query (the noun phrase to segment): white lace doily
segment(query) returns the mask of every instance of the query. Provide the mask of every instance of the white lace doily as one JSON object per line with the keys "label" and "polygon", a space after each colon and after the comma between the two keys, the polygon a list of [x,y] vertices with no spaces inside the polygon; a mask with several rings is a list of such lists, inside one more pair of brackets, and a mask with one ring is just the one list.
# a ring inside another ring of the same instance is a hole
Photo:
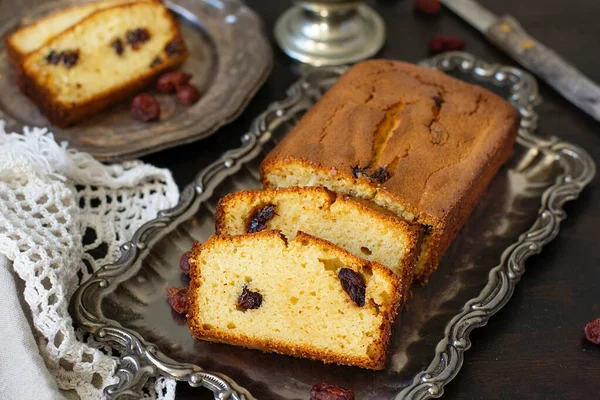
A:
{"label": "white lace doily", "polygon": [[[116,359],[91,338],[74,330],[68,310],[68,302],[77,285],[102,265],[116,261],[119,255],[119,246],[131,237],[136,229],[145,222],[155,217],[159,210],[174,206],[178,200],[179,192],[169,171],[135,161],[106,166],[93,159],[90,155],[67,149],[66,143],[58,145],[47,129],[27,129],[21,134],[4,132],[4,122],[0,120],[0,251],[11,260],[16,273],[25,283],[24,298],[30,310],[40,351],[50,371],[56,377],[59,389],[75,391],[81,399],[101,399],[103,387],[114,383],[113,373],[116,369]],[[145,398],[174,399],[175,381],[161,378],[148,384]]]}

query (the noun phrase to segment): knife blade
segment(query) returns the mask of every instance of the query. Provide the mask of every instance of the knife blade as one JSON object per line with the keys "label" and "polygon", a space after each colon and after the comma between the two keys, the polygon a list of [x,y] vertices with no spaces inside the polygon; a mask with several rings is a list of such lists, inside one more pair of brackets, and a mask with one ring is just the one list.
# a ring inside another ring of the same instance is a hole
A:
{"label": "knife blade", "polygon": [[530,71],[542,79],[572,103],[595,119],[600,121],[600,87],[573,65],[549,48],[540,43],[527,33],[514,17],[507,15],[500,18],[473,0],[441,0],[442,3],[456,14],[478,30],[485,34],[486,38]]}

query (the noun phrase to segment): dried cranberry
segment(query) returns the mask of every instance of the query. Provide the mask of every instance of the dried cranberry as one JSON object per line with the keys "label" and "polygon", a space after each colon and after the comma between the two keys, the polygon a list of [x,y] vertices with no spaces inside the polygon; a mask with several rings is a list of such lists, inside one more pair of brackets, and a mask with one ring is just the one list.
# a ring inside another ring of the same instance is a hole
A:
{"label": "dried cranberry", "polygon": [[374,182],[383,183],[390,179],[391,175],[389,171],[384,167],[380,167],[372,173],[368,173],[367,169],[356,166],[352,168],[354,177],[358,179],[361,176],[367,177]]}
{"label": "dried cranberry", "polygon": [[186,274],[188,274],[190,270],[190,268],[189,259],[191,255],[191,251],[188,251],[181,256],[179,264],[180,270]]}
{"label": "dried cranberry", "polygon": [[49,54],[45,57],[45,60],[50,64],[56,65],[57,64],[61,61],[61,54],[55,51],[56,50],[51,50]]}
{"label": "dried cranberry", "polygon": [[111,42],[111,45],[114,49],[117,54],[118,55],[122,55],[124,50],[122,39],[118,38]]}
{"label": "dried cranberry", "polygon": [[150,65],[151,68],[161,65],[163,61],[162,60],[161,58],[157,56],[152,62]]}
{"label": "dried cranberry", "polygon": [[311,388],[310,395],[310,400],[354,400],[355,397],[353,392],[350,390],[327,383],[320,383],[315,385]]}
{"label": "dried cranberry", "polygon": [[436,14],[441,10],[440,0],[414,0],[414,8],[419,11],[425,14],[431,15]]}
{"label": "dried cranberry", "polygon": [[183,53],[184,49],[184,45],[182,41],[178,39],[174,39],[165,46],[165,51],[167,55],[171,58],[175,57]]}
{"label": "dried cranberry", "polygon": [[464,50],[467,44],[461,39],[457,37],[451,36],[447,36],[435,35],[429,42],[429,50],[433,53],[438,53],[448,51],[453,51]]}
{"label": "dried cranberry", "polygon": [[600,345],[600,318],[598,318],[586,324],[584,331],[586,338],[591,342],[595,344]]}
{"label": "dried cranberry", "polygon": [[79,59],[79,50],[68,50],[61,53],[62,61],[64,65],[68,68],[70,68],[75,65],[76,65]]}
{"label": "dried cranberry", "polygon": [[149,32],[146,28],[137,28],[127,32],[126,37],[127,41],[133,50],[138,50],[144,42],[148,41],[151,36]]}
{"label": "dried cranberry", "polygon": [[173,92],[180,86],[187,84],[191,80],[192,75],[181,71],[173,71],[163,74],[157,81],[157,90],[163,93],[169,93]]}
{"label": "dried cranberry", "polygon": [[242,293],[238,298],[237,305],[239,309],[244,311],[250,309],[258,309],[262,304],[262,296],[259,292],[255,292],[248,290],[247,286],[244,286]]}
{"label": "dried cranberry", "polygon": [[195,103],[199,100],[200,96],[200,92],[198,90],[195,86],[189,84],[185,84],[177,87],[177,96],[181,103],[185,105],[191,105]]}
{"label": "dried cranberry", "polygon": [[266,227],[267,222],[271,220],[275,214],[276,206],[272,204],[268,204],[256,212],[254,214],[250,220],[247,226],[247,233],[255,233],[264,230]]}
{"label": "dried cranberry", "polygon": [[338,277],[340,281],[341,285],[343,289],[349,296],[353,302],[357,305],[361,307],[365,305],[366,285],[362,275],[349,268],[342,268],[338,273]]}
{"label": "dried cranberry", "polygon": [[142,93],[133,98],[131,105],[131,111],[134,117],[145,122],[158,120],[160,116],[160,106],[157,100],[152,96],[146,93]]}
{"label": "dried cranberry", "polygon": [[168,287],[167,290],[168,296],[167,303],[171,306],[173,310],[179,314],[183,314],[187,313],[189,304],[188,303],[188,288]]}

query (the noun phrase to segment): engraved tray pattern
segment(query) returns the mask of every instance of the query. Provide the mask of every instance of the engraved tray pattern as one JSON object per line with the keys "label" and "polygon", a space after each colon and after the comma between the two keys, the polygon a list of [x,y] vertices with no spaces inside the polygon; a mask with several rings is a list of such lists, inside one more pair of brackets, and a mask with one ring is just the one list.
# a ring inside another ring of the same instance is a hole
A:
{"label": "engraved tray pattern", "polygon": [[[133,158],[210,136],[220,127],[233,120],[240,114],[268,76],[272,66],[272,52],[260,18],[240,0],[165,0],[164,3],[176,17],[190,54],[182,69],[193,75],[192,82],[203,93],[198,102],[190,106],[180,105],[175,95],[160,94],[148,86],[146,90],[155,95],[161,105],[161,120],[154,123],[141,122],[131,116],[129,101],[125,100],[98,113],[68,129],[50,127],[58,141],[68,140],[70,147],[93,154],[99,160],[116,160]],[[49,122],[30,100],[19,91],[14,70],[9,63],[4,39],[22,23],[27,24],[41,16],[73,4],[87,3],[94,0],[58,0],[54,1],[22,0],[17,9],[11,8],[12,1],[0,2],[0,21],[5,16],[15,16],[0,24],[0,119],[6,120],[6,129],[21,131],[22,126],[50,126]]]}
{"label": "engraved tray pattern", "polygon": [[[409,310],[398,318],[391,344],[389,366],[383,371],[376,372],[325,364],[191,339],[183,321],[170,314],[164,287],[185,284],[187,279],[178,271],[178,259],[194,240],[205,240],[212,231],[212,220],[217,200],[228,192],[259,186],[257,169],[262,158],[346,68],[307,70],[301,79],[290,87],[285,100],[271,104],[253,123],[249,132],[243,135],[241,147],[224,153],[221,158],[199,173],[193,182],[183,190],[180,202],[175,208],[160,212],[156,219],[145,224],[123,248],[123,254],[117,263],[103,267],[76,291],[71,302],[71,312],[76,322],[102,340],[123,350],[119,372],[119,383],[105,390],[110,398],[136,395],[148,376],[161,373],[213,391],[215,399],[253,399],[286,399],[307,398],[311,385],[324,381],[351,388],[360,399],[424,399],[441,396],[445,384],[454,378],[462,366],[464,353],[470,346],[469,334],[474,328],[483,326],[510,298],[524,270],[525,259],[537,253],[558,234],[560,223],[566,216],[562,207],[566,201],[575,199],[595,175],[595,163],[584,150],[557,138],[543,138],[534,134],[538,118],[533,108],[540,100],[534,78],[520,69],[485,63],[468,54],[455,52],[443,54],[424,61],[422,65],[458,74],[466,80],[475,81],[502,91],[520,111],[522,120],[514,156],[494,179],[487,192],[450,248],[427,286],[414,288]],[[219,372],[208,372],[197,365]]]}

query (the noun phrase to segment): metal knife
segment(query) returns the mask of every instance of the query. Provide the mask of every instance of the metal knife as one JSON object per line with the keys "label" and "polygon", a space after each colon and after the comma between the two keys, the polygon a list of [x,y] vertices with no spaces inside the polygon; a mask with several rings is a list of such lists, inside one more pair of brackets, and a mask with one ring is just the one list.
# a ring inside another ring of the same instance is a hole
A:
{"label": "metal knife", "polygon": [[557,53],[538,42],[525,31],[515,18],[508,16],[499,17],[483,7],[473,0],[440,0],[443,4],[484,34],[493,43],[526,68],[542,79],[575,105],[600,122],[600,87],[571,64],[562,58]]}

